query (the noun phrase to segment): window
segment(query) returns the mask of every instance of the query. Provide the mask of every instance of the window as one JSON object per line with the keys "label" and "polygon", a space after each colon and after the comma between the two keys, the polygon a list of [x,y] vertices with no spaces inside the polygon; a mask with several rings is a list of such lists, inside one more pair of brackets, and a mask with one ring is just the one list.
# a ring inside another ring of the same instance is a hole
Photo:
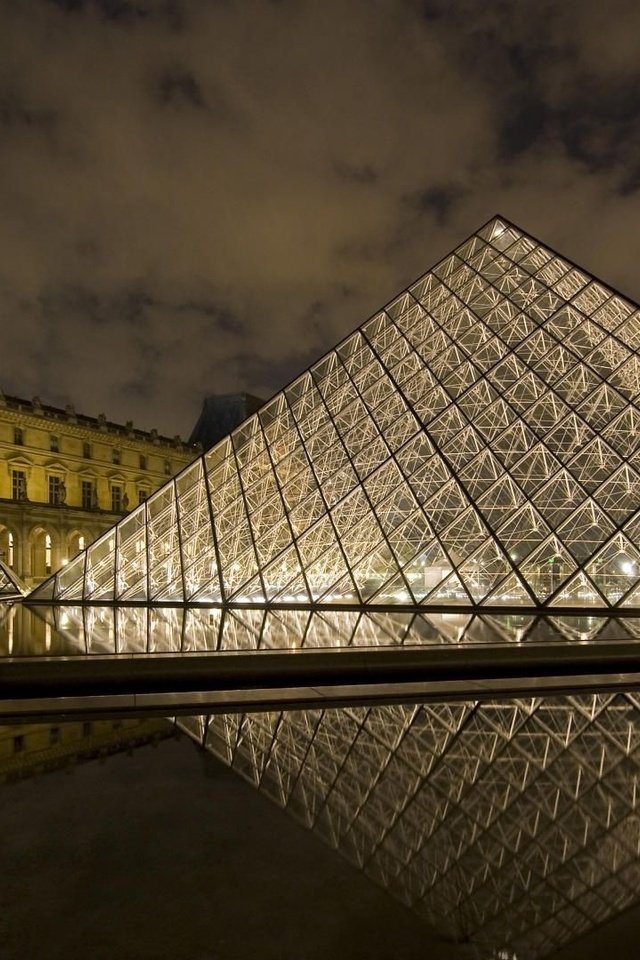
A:
{"label": "window", "polygon": [[84,550],[85,546],[85,539],[83,535],[78,536],[78,551],[80,551]]}
{"label": "window", "polygon": [[14,537],[12,533],[8,531],[7,536],[7,563],[9,567],[13,567],[14,563]]}
{"label": "window", "polygon": [[51,573],[52,565],[52,545],[51,536],[48,534],[46,534],[44,539],[45,553],[45,563],[46,573],[49,574]]}
{"label": "window", "polygon": [[24,735],[18,735],[14,737],[13,742],[14,752],[17,753],[24,751]]}
{"label": "window", "polygon": [[49,741],[50,745],[54,745],[60,742],[60,727],[51,727],[49,733]]}
{"label": "window", "polygon": [[145,455],[141,454],[139,456],[139,468],[142,470],[147,470],[147,458]]}
{"label": "window", "polygon": [[50,504],[57,504],[61,503],[61,495],[62,477],[55,475],[50,475],[48,479],[48,495]]}
{"label": "window", "polygon": [[50,445],[50,452],[59,452],[59,438],[54,435],[50,435],[49,441]]}
{"label": "window", "polygon": [[91,459],[92,454],[91,451],[91,444],[85,441],[82,445],[83,454],[82,454],[85,459]]}
{"label": "window", "polygon": [[121,461],[121,451],[117,448],[113,448],[112,453],[112,463],[120,465]]}
{"label": "window", "polygon": [[82,480],[81,485],[81,497],[82,507],[85,509],[91,509],[95,506],[97,506],[97,500],[95,492],[95,485],[93,481],[89,480]]}
{"label": "window", "polygon": [[14,427],[14,445],[24,445],[24,434],[23,429],[18,427]]}
{"label": "window", "polygon": [[15,500],[26,500],[26,473],[21,470],[12,470],[12,498]]}
{"label": "window", "polygon": [[148,492],[146,489],[138,488],[138,505],[144,503],[148,496]]}
{"label": "window", "polygon": [[112,512],[122,512],[123,508],[123,496],[122,498],[123,491],[121,486],[115,484],[111,486],[111,508]]}
{"label": "window", "polygon": [[164,471],[165,475],[170,476],[172,473],[172,468],[171,463],[169,460],[165,460],[164,463]]}

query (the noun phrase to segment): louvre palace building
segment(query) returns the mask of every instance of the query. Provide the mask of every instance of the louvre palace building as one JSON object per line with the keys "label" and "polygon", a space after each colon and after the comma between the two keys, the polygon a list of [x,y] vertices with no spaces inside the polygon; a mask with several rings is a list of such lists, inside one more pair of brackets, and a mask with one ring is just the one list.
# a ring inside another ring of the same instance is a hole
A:
{"label": "louvre palace building", "polygon": [[[63,565],[51,560],[51,575],[0,619],[0,651],[14,663],[45,657],[50,698],[58,688],[69,712],[94,710],[87,696],[99,688],[113,708],[164,710],[177,725],[417,914],[466,958],[542,958],[640,902],[640,673],[637,669],[640,609],[640,311],[634,303],[504,218],[496,216],[222,439],[161,484],[164,458],[180,459],[178,447],[158,449],[157,489],[101,533]],[[22,679],[4,716],[51,716]],[[64,679],[55,660],[75,659],[92,686]],[[181,671],[179,684],[155,675],[158,655]],[[89,468],[75,435],[78,480]],[[104,672],[104,659],[127,683],[119,688]],[[4,596],[19,595],[5,564]],[[24,452],[4,436],[17,470]],[[118,441],[102,432],[105,461]],[[59,432],[40,418],[46,436]]]}
{"label": "louvre palace building", "polygon": [[42,403],[37,396],[30,401],[0,392],[0,558],[26,585],[35,586],[151,495],[171,477],[194,459],[204,443],[208,446],[239,423],[262,402],[245,394],[215,395],[205,398],[203,409],[188,442],[135,428],[132,422],[118,425],[101,414],[97,418],[78,413],[70,404],[64,409]]}

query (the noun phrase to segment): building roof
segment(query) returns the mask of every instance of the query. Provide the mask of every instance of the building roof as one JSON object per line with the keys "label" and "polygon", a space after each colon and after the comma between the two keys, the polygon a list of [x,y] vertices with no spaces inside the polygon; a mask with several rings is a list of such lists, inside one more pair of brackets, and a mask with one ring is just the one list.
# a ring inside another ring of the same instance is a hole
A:
{"label": "building roof", "polygon": [[204,400],[202,410],[189,439],[192,444],[199,443],[203,449],[207,450],[230,433],[236,427],[263,406],[264,401],[250,394],[244,393],[224,394],[206,396]]}
{"label": "building roof", "polygon": [[185,443],[178,435],[172,438],[158,434],[157,430],[145,431],[133,427],[133,422],[121,424],[108,420],[104,414],[94,417],[76,412],[72,404],[62,408],[42,403],[38,396],[30,400],[5,394],[0,389],[0,407],[19,413],[84,428],[90,430],[118,436],[139,442],[150,443],[174,448],[183,452],[193,453],[194,444],[190,441]]}

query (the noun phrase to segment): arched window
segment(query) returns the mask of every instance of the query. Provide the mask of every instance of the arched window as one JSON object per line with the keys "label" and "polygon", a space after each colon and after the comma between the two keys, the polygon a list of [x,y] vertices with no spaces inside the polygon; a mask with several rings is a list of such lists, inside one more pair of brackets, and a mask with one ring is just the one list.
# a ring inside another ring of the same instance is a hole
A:
{"label": "arched window", "polygon": [[9,567],[14,568],[15,564],[15,549],[16,543],[14,535],[11,531],[0,524],[0,559],[4,561]]}
{"label": "arched window", "polygon": [[43,579],[52,572],[53,564],[53,534],[41,527],[37,527],[32,532],[29,539],[31,567],[30,576],[36,581]]}
{"label": "arched window", "polygon": [[85,549],[86,536],[78,531],[73,531],[69,536],[67,541],[68,549],[68,556],[70,560],[76,556]]}

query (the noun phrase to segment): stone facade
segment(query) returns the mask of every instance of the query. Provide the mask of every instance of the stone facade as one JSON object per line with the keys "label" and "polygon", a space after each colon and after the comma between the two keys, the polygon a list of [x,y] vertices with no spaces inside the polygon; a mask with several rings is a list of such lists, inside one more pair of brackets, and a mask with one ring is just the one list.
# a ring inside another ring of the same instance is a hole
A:
{"label": "stone facade", "polygon": [[37,397],[30,401],[0,394],[0,557],[29,586],[33,586],[65,563],[189,463],[199,453],[199,447],[150,432],[134,429],[131,423],[123,425],[110,422],[102,415],[96,418],[77,414],[72,407],[62,409],[42,404]]}

